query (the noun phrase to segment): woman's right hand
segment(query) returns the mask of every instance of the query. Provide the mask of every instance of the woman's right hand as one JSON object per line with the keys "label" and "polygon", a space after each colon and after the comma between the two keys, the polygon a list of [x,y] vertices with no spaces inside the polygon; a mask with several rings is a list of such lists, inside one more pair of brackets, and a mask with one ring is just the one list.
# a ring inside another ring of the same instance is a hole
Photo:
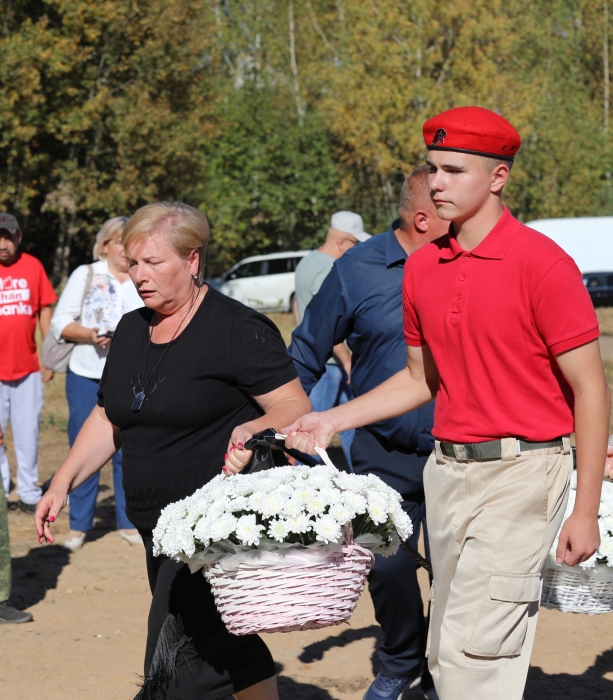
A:
{"label": "woman's right hand", "polygon": [[93,327],[95,328],[88,329],[89,341],[92,345],[103,348],[109,346],[112,339],[107,337],[98,335],[99,329],[98,327]]}
{"label": "woman's right hand", "polygon": [[100,327],[88,328],[77,322],[71,322],[62,330],[61,335],[62,339],[73,343],[88,344],[103,348],[108,346],[111,342],[111,338],[98,335]]}
{"label": "woman's right hand", "polygon": [[50,524],[54,522],[61,511],[67,505],[68,496],[67,492],[59,488],[54,488],[52,484],[47,492],[42,496],[37,505],[34,518],[39,544],[46,542],[53,544],[54,538],[50,530]]}

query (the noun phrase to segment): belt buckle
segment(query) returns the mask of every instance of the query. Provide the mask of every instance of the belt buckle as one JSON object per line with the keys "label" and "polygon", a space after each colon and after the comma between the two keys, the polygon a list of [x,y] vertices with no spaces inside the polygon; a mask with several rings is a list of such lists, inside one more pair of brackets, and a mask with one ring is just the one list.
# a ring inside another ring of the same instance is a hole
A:
{"label": "belt buckle", "polygon": [[455,457],[459,460],[470,460],[474,459],[474,452],[472,444],[454,444],[453,447]]}

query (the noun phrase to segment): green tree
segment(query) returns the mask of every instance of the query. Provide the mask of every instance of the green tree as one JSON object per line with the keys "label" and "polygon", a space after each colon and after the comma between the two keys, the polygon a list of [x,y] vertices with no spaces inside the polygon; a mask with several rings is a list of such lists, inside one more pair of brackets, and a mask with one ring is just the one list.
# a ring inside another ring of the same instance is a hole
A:
{"label": "green tree", "polygon": [[65,280],[72,259],[91,245],[91,235],[107,217],[130,212],[140,204],[160,197],[179,197],[188,185],[186,174],[198,170],[200,149],[215,130],[215,97],[209,86],[216,73],[209,66],[216,61],[203,28],[208,12],[192,2],[177,0],[170,4],[156,0],[144,3],[110,0],[94,4],[80,0],[50,0],[38,3],[4,2],[5,33],[0,42],[3,58],[0,68],[1,204],[22,218],[28,241],[42,257],[51,257],[54,282]]}

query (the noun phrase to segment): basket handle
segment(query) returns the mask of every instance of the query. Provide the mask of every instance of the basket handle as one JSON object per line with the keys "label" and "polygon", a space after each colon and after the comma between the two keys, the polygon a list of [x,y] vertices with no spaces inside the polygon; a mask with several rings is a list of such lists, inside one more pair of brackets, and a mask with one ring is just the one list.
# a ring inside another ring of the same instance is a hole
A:
{"label": "basket handle", "polygon": [[[337,469],[331,460],[325,449],[316,444],[314,448],[316,452],[321,458],[325,465],[332,467]],[[285,441],[288,436],[279,433],[275,433],[275,438],[279,440]]]}

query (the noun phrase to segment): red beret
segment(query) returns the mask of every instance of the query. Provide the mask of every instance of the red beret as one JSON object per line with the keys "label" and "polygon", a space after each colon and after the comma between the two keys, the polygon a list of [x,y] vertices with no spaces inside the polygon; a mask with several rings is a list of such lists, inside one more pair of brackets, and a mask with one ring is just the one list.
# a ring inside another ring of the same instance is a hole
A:
{"label": "red beret", "polygon": [[500,115],[481,107],[459,107],[444,112],[426,121],[423,127],[423,134],[428,150],[437,150],[454,151],[501,159],[512,160],[521,146],[521,137],[514,127]]}

